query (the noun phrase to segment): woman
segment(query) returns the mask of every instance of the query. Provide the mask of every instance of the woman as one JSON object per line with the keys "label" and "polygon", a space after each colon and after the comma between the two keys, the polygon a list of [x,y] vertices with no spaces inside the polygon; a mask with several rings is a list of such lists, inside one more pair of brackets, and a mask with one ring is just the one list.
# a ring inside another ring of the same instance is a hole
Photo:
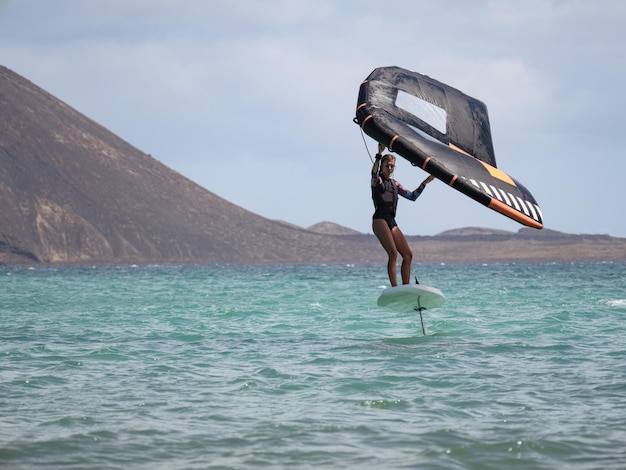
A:
{"label": "woman", "polygon": [[407,285],[410,281],[410,277],[412,257],[412,252],[402,232],[395,221],[396,209],[399,195],[414,201],[420,196],[426,185],[435,179],[432,175],[425,179],[418,188],[411,192],[407,190],[391,177],[395,167],[396,157],[390,154],[380,155],[385,147],[379,144],[379,152],[372,168],[371,180],[372,194],[375,210],[373,217],[373,231],[388,255],[387,271],[392,286],[397,286],[396,262],[398,252],[402,256],[401,273],[402,283]]}

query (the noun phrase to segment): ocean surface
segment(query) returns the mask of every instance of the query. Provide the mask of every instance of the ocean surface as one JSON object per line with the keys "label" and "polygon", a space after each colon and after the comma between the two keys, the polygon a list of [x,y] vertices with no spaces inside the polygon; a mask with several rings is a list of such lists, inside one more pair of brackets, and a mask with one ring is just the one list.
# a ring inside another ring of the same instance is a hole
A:
{"label": "ocean surface", "polygon": [[423,312],[427,335],[423,335],[418,314],[398,314],[378,309],[375,299],[387,282],[384,266],[141,267],[49,268],[0,268],[0,468],[5,469],[207,469],[319,468],[340,469],[626,469],[626,264],[470,265],[414,265],[421,283],[438,287],[448,297],[444,307]]}

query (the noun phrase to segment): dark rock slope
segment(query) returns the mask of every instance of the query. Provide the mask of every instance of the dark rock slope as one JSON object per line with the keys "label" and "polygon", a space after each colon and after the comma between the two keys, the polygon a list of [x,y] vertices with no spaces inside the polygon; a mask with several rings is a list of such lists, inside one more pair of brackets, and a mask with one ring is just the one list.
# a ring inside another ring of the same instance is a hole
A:
{"label": "dark rock slope", "polygon": [[351,254],[345,256],[330,237],[266,219],[232,204],[170,169],[7,68],[0,67],[0,262],[129,263],[297,263],[307,259],[320,262],[354,261]]}

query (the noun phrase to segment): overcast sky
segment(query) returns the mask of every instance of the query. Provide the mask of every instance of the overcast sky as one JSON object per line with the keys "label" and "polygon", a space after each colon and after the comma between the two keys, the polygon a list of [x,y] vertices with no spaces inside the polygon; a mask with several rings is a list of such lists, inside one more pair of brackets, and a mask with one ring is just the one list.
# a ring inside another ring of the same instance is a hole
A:
{"label": "overcast sky", "polygon": [[[546,228],[571,233],[603,233],[626,238],[625,191],[626,159],[624,154],[626,94],[626,2],[619,0],[576,1],[522,0],[379,1],[359,0],[0,0],[0,64],[12,69],[145,152],[214,193],[256,214],[306,227],[324,220],[371,234],[370,159],[358,126],[353,123],[359,84],[378,66],[396,65],[431,76],[487,103],[498,167],[526,185],[542,208]],[[430,235],[454,228],[477,226],[516,231],[522,226],[435,180],[416,202],[400,200],[398,222],[406,235]],[[413,190],[427,175],[400,158],[394,177]],[[375,141],[365,138],[370,153],[376,153]]]}

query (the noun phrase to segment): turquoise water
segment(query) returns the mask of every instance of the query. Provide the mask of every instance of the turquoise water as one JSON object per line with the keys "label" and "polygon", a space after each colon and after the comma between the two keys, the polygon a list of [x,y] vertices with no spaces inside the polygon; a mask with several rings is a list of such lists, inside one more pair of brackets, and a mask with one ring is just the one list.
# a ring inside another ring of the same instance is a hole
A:
{"label": "turquoise water", "polygon": [[386,282],[385,267],[337,266],[272,267],[128,267],[41,269],[0,268],[0,468],[130,468],[161,469],[218,468],[284,468],[599,469],[626,468],[626,264],[551,264],[547,265],[424,265],[414,267],[422,282],[440,288],[448,298],[444,308],[423,312],[428,335],[423,336],[418,315],[389,313],[376,307],[376,297]]}

